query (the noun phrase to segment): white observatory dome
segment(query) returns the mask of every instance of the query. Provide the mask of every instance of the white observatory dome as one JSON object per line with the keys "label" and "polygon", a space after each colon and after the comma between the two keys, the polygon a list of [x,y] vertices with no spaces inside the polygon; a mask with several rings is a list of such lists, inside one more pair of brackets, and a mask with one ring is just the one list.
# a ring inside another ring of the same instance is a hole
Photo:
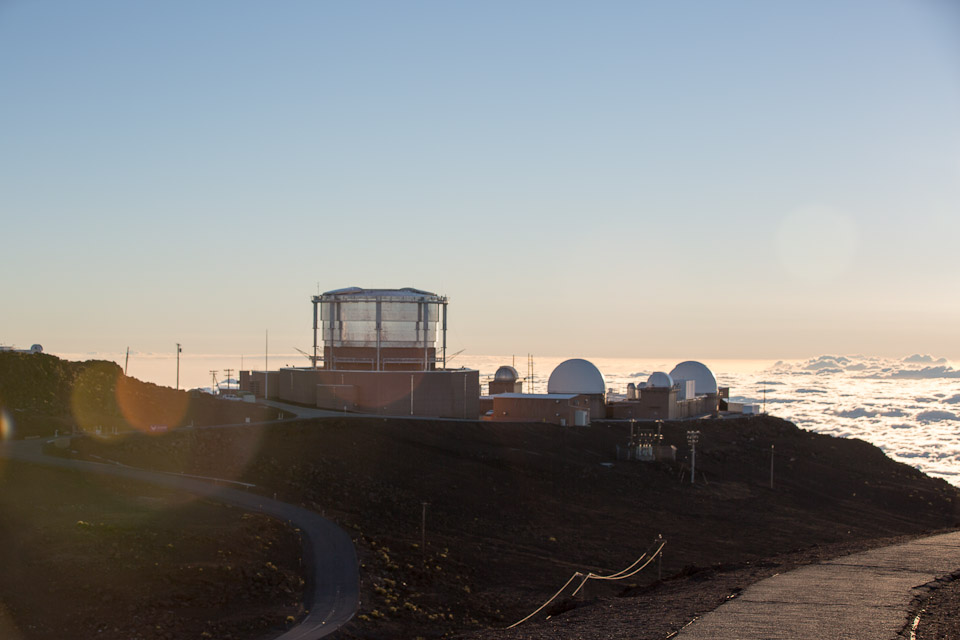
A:
{"label": "white observatory dome", "polygon": [[695,390],[695,395],[714,394],[718,393],[718,385],[714,374],[702,363],[695,361],[686,361],[680,363],[670,372],[670,376],[675,380],[691,380],[695,381]]}
{"label": "white observatory dome", "polygon": [[603,375],[591,362],[581,359],[569,359],[558,365],[551,374],[548,381],[548,393],[573,394],[604,394],[606,390],[606,384]]}
{"label": "white observatory dome", "polygon": [[496,372],[493,379],[498,382],[516,382],[519,377],[517,370],[514,367],[505,365],[500,367]]}
{"label": "white observatory dome", "polygon": [[646,388],[668,388],[672,387],[674,382],[670,375],[663,372],[654,372],[648,377]]}

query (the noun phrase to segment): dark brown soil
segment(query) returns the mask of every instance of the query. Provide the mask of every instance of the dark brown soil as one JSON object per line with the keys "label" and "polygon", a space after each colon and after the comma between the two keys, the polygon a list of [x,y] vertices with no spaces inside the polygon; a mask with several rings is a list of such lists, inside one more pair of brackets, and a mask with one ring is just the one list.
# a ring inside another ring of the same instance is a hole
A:
{"label": "dark brown soil", "polygon": [[194,499],[187,495],[120,480],[0,460],[0,636],[6,640],[39,640],[73,638],[128,640],[139,638],[270,638],[302,615],[303,584],[300,563],[300,535],[273,519]]}
{"label": "dark brown soil", "polygon": [[[955,488],[887,458],[873,445],[806,432],[784,421],[767,416],[732,420],[705,420],[664,425],[664,443],[678,447],[677,463],[616,462],[616,446],[628,442],[628,425],[575,428],[547,425],[352,418],[307,421],[264,427],[181,431],[158,437],[125,438],[116,443],[86,439],[74,442],[80,452],[144,466],[242,479],[332,517],[353,534],[361,561],[362,599],[360,614],[341,634],[349,638],[436,637],[441,636],[547,638],[663,637],[749,582],[800,563],[956,524],[959,494]],[[495,632],[532,611],[577,571],[615,572],[630,565],[660,533],[668,542],[658,583],[655,565],[623,585],[592,585],[545,622],[532,620],[517,631]],[[697,485],[689,484],[687,429],[699,429]],[[776,445],[774,489],[769,488],[770,445]],[[423,502],[426,506],[425,549],[421,546]]]}
{"label": "dark brown soil", "polygon": [[915,628],[915,640],[953,640],[960,637],[960,578],[960,574],[956,574],[943,581],[918,603],[919,624]]}

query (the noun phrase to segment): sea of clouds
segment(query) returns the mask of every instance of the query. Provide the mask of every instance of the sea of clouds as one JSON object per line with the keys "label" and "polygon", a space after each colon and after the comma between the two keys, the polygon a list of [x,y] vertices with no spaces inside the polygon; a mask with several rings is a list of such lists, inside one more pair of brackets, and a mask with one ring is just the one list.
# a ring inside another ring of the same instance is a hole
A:
{"label": "sea of clouds", "polygon": [[767,412],[789,420],[806,429],[837,436],[859,438],[877,445],[893,458],[912,465],[933,476],[942,477],[953,484],[960,485],[960,372],[944,359],[922,354],[915,354],[899,360],[862,356],[838,356],[826,355],[803,361],[779,361],[763,370],[750,374],[717,375],[732,384],[732,399],[747,402],[766,403]]}

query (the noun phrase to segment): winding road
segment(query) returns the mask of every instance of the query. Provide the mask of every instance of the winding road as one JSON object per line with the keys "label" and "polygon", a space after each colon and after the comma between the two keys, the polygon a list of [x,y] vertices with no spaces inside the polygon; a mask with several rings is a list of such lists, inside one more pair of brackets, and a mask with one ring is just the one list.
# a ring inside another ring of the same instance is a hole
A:
{"label": "winding road", "polygon": [[184,491],[253,512],[260,512],[290,523],[300,529],[303,540],[303,559],[310,572],[307,578],[305,604],[308,614],[300,623],[278,636],[276,640],[311,640],[327,636],[348,622],[356,613],[359,603],[359,577],[357,556],[351,538],[334,523],[309,510],[236,489],[221,486],[210,481],[176,474],[150,471],[131,467],[76,460],[47,455],[43,451],[45,439],[0,442],[0,457],[42,465],[130,479],[158,486]]}

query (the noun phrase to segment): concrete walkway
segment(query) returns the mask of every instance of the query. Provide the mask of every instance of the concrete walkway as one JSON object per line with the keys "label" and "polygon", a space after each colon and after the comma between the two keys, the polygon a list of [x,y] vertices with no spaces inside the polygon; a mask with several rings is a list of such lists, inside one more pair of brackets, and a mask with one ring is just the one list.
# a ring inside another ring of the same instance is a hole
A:
{"label": "concrete walkway", "polygon": [[739,596],[699,619],[675,636],[683,640],[703,639],[754,640],[825,638],[851,640],[893,640],[910,622],[910,606],[914,598],[922,593],[924,585],[960,569],[960,531],[841,557],[821,564],[804,567],[766,579],[748,588]]}

